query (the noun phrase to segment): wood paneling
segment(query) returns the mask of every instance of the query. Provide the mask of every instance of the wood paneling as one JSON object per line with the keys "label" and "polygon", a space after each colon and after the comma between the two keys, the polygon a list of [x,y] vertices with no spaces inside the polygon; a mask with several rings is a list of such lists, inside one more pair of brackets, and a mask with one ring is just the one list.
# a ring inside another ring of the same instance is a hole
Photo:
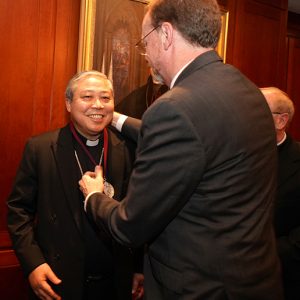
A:
{"label": "wood paneling", "polygon": [[300,90],[299,86],[300,70],[300,38],[290,37],[288,39],[288,63],[287,88],[287,92],[294,103],[296,108],[294,117],[289,130],[292,136],[300,142]]}
{"label": "wood paneling", "polygon": [[0,78],[1,83],[0,92],[1,97],[0,114],[0,299],[27,299],[26,292],[27,286],[14,253],[11,249],[11,244],[6,229],[6,199],[10,191],[16,171],[26,139],[31,136],[63,125],[67,120],[67,115],[65,111],[64,92],[68,80],[76,71],[79,28],[80,0],[0,0],[0,63],[1,67]]}
{"label": "wood paneling", "polygon": [[234,40],[233,44],[231,45],[232,49],[231,62],[243,72],[247,76],[259,86],[263,86],[274,85],[281,88],[284,84],[285,54],[285,46],[287,11],[267,4],[251,0],[236,1],[236,17],[235,21]]}
{"label": "wood paneling", "polygon": [[3,250],[1,251],[0,260],[0,269],[3,269],[7,267],[11,268],[18,267],[19,265],[18,259],[16,257],[13,250],[9,249],[11,250]]}
{"label": "wood paneling", "polygon": [[296,13],[289,12],[288,15],[288,22],[287,33],[289,37],[291,37],[300,38],[300,14],[296,14]]}
{"label": "wood paneling", "polygon": [[1,188],[0,197],[1,212],[0,217],[0,230],[5,229],[5,199],[7,198],[26,139],[30,136],[60,126],[66,122],[66,118],[64,98],[64,89],[69,78],[76,72],[79,24],[80,0],[1,0],[0,5],[0,25],[1,31],[0,64],[2,69],[0,74],[2,103],[0,107],[0,152],[0,184]]}
{"label": "wood paneling", "polygon": [[1,300],[27,300],[29,299],[28,294],[29,287],[27,281],[24,277],[22,272],[19,266],[12,266],[10,267],[0,268],[0,296]]}
{"label": "wood paneling", "polygon": [[286,0],[256,0],[254,1],[262,3],[264,4],[268,4],[266,5],[271,6],[283,9],[283,10],[287,10],[288,5],[288,1]]}
{"label": "wood paneling", "polygon": [[289,131],[294,138],[300,141],[300,89],[299,85],[300,71],[300,14],[290,13],[288,15],[288,30],[287,45],[288,49],[287,72],[286,90],[294,103],[296,108],[294,118],[290,127]]}

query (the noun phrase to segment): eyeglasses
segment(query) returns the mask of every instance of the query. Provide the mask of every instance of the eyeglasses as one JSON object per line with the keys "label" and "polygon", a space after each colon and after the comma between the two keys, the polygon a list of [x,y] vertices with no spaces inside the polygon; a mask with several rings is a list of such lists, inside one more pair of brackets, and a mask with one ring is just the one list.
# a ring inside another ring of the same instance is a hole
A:
{"label": "eyeglasses", "polygon": [[286,112],[272,112],[272,114],[278,115],[288,113]]}
{"label": "eyeglasses", "polygon": [[147,37],[154,31],[161,26],[159,25],[155,27],[149,32],[138,41],[135,46],[139,51],[141,55],[146,55],[146,51],[147,43],[145,40],[146,36]]}

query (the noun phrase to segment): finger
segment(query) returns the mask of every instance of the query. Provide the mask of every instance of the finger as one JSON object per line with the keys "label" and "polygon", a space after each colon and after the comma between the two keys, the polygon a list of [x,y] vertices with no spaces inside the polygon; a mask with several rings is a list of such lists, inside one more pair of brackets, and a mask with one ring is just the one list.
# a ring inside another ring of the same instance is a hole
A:
{"label": "finger", "polygon": [[83,191],[85,187],[85,184],[83,180],[81,178],[78,182],[80,190],[82,190]]}
{"label": "finger", "polygon": [[87,174],[85,174],[83,175],[81,181],[82,179],[82,187],[85,187],[86,186],[86,182],[87,183],[90,181],[91,177],[91,176]]}
{"label": "finger", "polygon": [[[48,299],[60,299],[60,296],[54,292],[54,291],[50,285],[49,285],[47,281],[44,281],[43,286],[43,291],[48,295],[46,296],[50,298]],[[61,283],[61,279],[58,278],[52,270],[53,269],[49,269],[46,275],[48,280],[54,284],[57,285]]]}
{"label": "finger", "polygon": [[133,295],[135,296],[135,299],[141,299],[144,294],[144,290],[143,286],[138,286],[135,291]]}
{"label": "finger", "polygon": [[132,286],[132,294],[134,295],[135,299],[140,299],[143,294],[143,288],[144,276],[138,273],[135,273],[133,277]]}
{"label": "finger", "polygon": [[47,300],[60,299],[60,296],[54,292],[54,291],[51,287],[47,282],[44,282],[43,286],[39,288],[39,294],[43,300],[44,299]]}
{"label": "finger", "polygon": [[133,280],[132,289],[132,294],[135,294],[137,291],[138,285],[138,281],[137,280]]}
{"label": "finger", "polygon": [[101,166],[97,165],[95,168],[95,174],[96,178],[99,178],[100,176],[103,177],[103,168]]}
{"label": "finger", "polygon": [[90,171],[86,171],[88,172],[84,172],[86,173],[82,176],[88,176],[94,178],[95,176],[95,172]]}
{"label": "finger", "polygon": [[58,278],[52,270],[49,270],[48,274],[47,275],[48,279],[54,284],[56,285],[61,283],[61,279]]}
{"label": "finger", "polygon": [[46,288],[44,287],[40,287],[34,290],[34,291],[36,295],[37,295],[39,299],[47,300],[51,300],[54,299],[50,296],[48,291],[44,289]]}
{"label": "finger", "polygon": [[136,299],[142,299],[142,298],[144,294],[144,288],[143,287],[139,287],[136,294]]}

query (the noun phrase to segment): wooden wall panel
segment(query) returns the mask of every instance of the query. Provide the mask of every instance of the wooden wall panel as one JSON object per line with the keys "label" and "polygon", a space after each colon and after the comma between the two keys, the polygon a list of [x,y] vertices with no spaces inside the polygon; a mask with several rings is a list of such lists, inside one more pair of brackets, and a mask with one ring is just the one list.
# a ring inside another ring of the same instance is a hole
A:
{"label": "wooden wall panel", "polygon": [[287,92],[294,103],[296,109],[294,117],[289,130],[292,136],[300,142],[300,90],[299,86],[300,72],[300,38],[290,37],[288,39],[288,64],[287,87]]}
{"label": "wooden wall panel", "polygon": [[282,9],[271,5],[252,0],[246,0],[242,1],[236,1],[234,32],[234,41],[231,46],[230,62],[237,67],[247,76],[259,86],[263,86],[274,85],[280,87],[284,86],[285,52],[285,45],[287,14],[287,10]]}
{"label": "wooden wall panel", "polygon": [[18,265],[16,266],[7,266],[4,268],[0,268],[0,296],[2,300],[29,300],[28,292],[29,288],[29,285],[27,281],[24,277],[21,269]]}
{"label": "wooden wall panel", "polygon": [[[0,79],[1,83],[0,92],[2,99],[0,107],[0,299],[26,299],[24,291],[27,287],[12,250],[10,241],[6,229],[6,207],[5,202],[10,190],[21,156],[26,139],[31,136],[47,130],[62,126],[67,120],[67,115],[65,111],[64,92],[68,80],[76,72],[79,28],[80,0],[0,0],[0,62],[1,68]],[[21,289],[10,289],[17,284]]]}
{"label": "wooden wall panel", "polygon": [[5,228],[5,207],[4,202],[8,194],[26,139],[30,136],[63,125],[67,119],[64,100],[64,90],[68,80],[76,71],[79,24],[80,0],[13,0],[2,0],[0,5],[0,22],[1,34],[0,63],[2,70],[0,75],[2,99],[5,99],[0,107],[0,134],[1,138],[0,151],[0,184],[1,188],[0,201],[1,208],[0,223],[0,230]]}
{"label": "wooden wall panel", "polygon": [[290,13],[288,15],[288,29],[287,46],[288,50],[287,71],[286,90],[289,95],[294,102],[296,108],[294,118],[291,125],[289,130],[292,136],[300,142],[300,87],[299,83],[300,73],[300,14]]}
{"label": "wooden wall panel", "polygon": [[288,1],[286,0],[254,0],[257,2],[263,3],[268,5],[271,6],[279,8],[286,10],[287,10],[288,5]]}

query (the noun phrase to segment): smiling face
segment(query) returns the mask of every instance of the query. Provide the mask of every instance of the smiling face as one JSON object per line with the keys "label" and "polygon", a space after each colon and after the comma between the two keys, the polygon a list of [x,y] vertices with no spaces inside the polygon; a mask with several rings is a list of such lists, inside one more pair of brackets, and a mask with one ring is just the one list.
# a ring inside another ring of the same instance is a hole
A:
{"label": "smiling face", "polygon": [[67,110],[70,114],[71,119],[76,129],[85,137],[90,140],[94,140],[97,139],[100,133],[105,127],[109,125],[112,119],[114,108],[114,101],[113,94],[110,83],[107,79],[96,76],[90,76],[78,80],[76,86],[74,86],[73,95],[73,100],[66,100],[66,106]]}

